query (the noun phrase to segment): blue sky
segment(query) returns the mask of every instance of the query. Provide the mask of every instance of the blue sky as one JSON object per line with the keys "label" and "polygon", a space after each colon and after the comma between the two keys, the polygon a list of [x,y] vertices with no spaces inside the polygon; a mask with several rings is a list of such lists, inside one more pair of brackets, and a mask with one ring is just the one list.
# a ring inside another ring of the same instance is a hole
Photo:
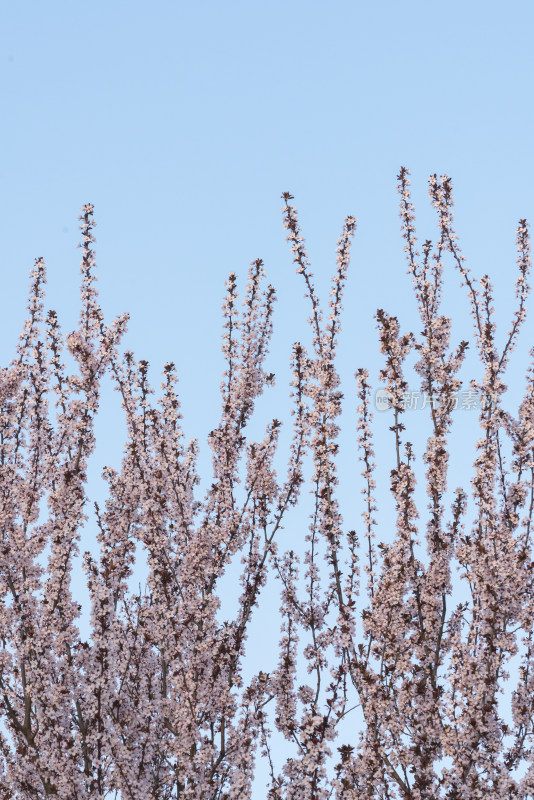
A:
{"label": "blue sky", "polygon": [[[368,365],[374,378],[380,366],[373,314],[379,306],[399,315],[405,329],[419,330],[409,278],[405,274],[395,180],[401,164],[410,167],[421,240],[436,234],[425,183],[432,172],[451,174],[456,191],[456,228],[473,273],[489,272],[495,283],[501,342],[512,313],[515,272],[515,227],[520,217],[534,218],[533,105],[532,101],[534,6],[531,2],[380,2],[293,0],[262,2],[161,2],[25,2],[0,4],[0,94],[2,105],[0,168],[0,260],[4,305],[0,321],[0,356],[5,364],[12,356],[24,315],[29,270],[36,256],[45,256],[49,272],[48,301],[69,331],[76,325],[79,252],[77,218],[81,204],[94,203],[102,307],[109,318],[125,310],[131,315],[127,345],[152,364],[155,385],[163,362],[174,359],[179,372],[186,434],[200,438],[202,469],[210,465],[205,438],[217,421],[219,406],[221,302],[227,273],[235,269],[244,285],[249,262],[260,256],[278,293],[271,365],[279,385],[259,409],[262,425],[275,405],[280,418],[288,418],[288,365],[292,341],[307,340],[307,308],[282,227],[280,193],[294,193],[319,290],[326,301],[337,236],[347,213],[358,217],[340,348],[340,366],[346,397],[342,443],[342,495],[349,518],[346,526],[354,528],[360,469],[355,460],[354,369]],[[116,397],[106,388],[103,414],[97,426],[102,443],[90,471],[96,494],[102,491],[97,477],[104,462],[118,463],[122,444]],[[449,269],[444,311],[454,317],[456,339],[473,337],[458,275]],[[525,326],[510,386],[518,398],[534,328],[532,319]],[[451,490],[469,471],[463,444],[453,453]],[[458,417],[459,442],[477,434],[475,416]],[[379,421],[378,451],[392,456],[387,426]],[[426,422],[414,411],[412,440],[424,443]],[[383,461],[383,497],[387,497],[389,462]]]}

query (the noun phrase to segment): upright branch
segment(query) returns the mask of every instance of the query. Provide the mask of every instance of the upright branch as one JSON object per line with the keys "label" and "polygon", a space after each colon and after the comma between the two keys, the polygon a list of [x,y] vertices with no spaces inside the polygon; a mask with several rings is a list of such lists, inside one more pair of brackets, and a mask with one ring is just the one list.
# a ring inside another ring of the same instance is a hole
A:
{"label": "upright branch", "polygon": [[[337,245],[336,264],[330,296],[328,322],[324,324],[324,315],[316,290],[296,210],[290,203],[292,194],[284,192],[284,224],[297,268],[297,273],[302,275],[306,286],[306,296],[311,302],[312,354],[302,362],[304,395],[310,407],[306,416],[308,446],[312,456],[314,469],[312,479],[313,508],[304,558],[305,599],[298,599],[296,556],[292,551],[285,556],[290,560],[276,566],[284,587],[281,611],[287,618],[280,646],[280,665],[275,677],[278,697],[277,728],[297,746],[296,757],[287,759],[282,775],[273,778],[271,789],[274,798],[284,788],[287,797],[300,797],[305,790],[314,798],[326,797],[327,774],[326,763],[331,752],[328,743],[335,735],[335,728],[347,709],[346,653],[354,628],[354,539],[352,533],[347,537],[352,559],[347,587],[350,597],[344,597],[341,558],[344,537],[341,528],[341,518],[335,493],[338,482],[335,463],[338,446],[336,441],[339,431],[336,419],[341,412],[342,394],[339,390],[339,378],[335,365],[335,355],[340,323],[341,304],[350,256],[350,244],[356,225],[355,217],[347,217]],[[306,639],[303,651],[308,673],[314,676],[313,683],[301,686],[297,692],[290,689],[289,680],[296,680],[295,661],[301,635]],[[328,686],[324,684],[326,668],[329,662],[328,652],[334,650],[341,663]],[[321,564],[329,566],[328,587],[322,589]],[[320,708],[324,703],[325,709],[321,715]]]}

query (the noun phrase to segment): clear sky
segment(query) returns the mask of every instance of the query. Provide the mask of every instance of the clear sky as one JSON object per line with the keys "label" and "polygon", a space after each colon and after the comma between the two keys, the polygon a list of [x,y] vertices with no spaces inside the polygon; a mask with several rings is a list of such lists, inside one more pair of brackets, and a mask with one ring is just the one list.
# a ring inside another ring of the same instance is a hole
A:
{"label": "clear sky", "polygon": [[[45,257],[49,272],[48,301],[69,331],[76,325],[79,252],[77,218],[81,204],[94,202],[102,306],[108,318],[126,310],[132,315],[126,344],[152,364],[155,385],[163,362],[174,359],[180,376],[186,434],[200,438],[202,469],[209,465],[205,435],[218,423],[220,370],[220,308],[227,272],[235,269],[244,285],[249,261],[261,256],[278,294],[271,365],[279,384],[259,412],[288,419],[288,364],[292,341],[308,337],[302,283],[295,273],[282,225],[280,194],[287,189],[294,194],[320,292],[326,302],[336,242],[347,213],[359,217],[340,345],[340,366],[346,398],[342,439],[342,494],[348,515],[347,528],[356,526],[360,468],[355,460],[354,369],[368,365],[374,380],[380,365],[373,314],[379,306],[399,315],[405,329],[419,330],[400,236],[395,179],[401,165],[410,167],[421,240],[435,235],[434,221],[427,205],[427,178],[432,173],[452,175],[456,200],[456,228],[474,274],[489,272],[495,283],[501,342],[512,312],[515,271],[515,227],[520,216],[534,219],[533,101],[534,53],[534,5],[531,1],[371,2],[331,0],[270,0],[266,2],[95,0],[91,2],[0,2],[0,267],[3,285],[3,312],[0,317],[0,355],[4,364],[12,357],[24,315],[29,270],[36,256]],[[116,397],[105,390],[106,407],[98,427],[102,442],[91,472],[97,494],[100,465],[120,459],[121,436]],[[448,271],[444,311],[454,317],[456,337],[472,338],[467,302],[453,269]],[[511,388],[519,391],[534,333],[532,318],[523,332]],[[468,466],[462,446],[452,459],[454,489]],[[476,435],[476,417],[467,413],[457,419],[461,436]],[[413,412],[414,440],[424,442],[423,418]],[[391,464],[383,465],[385,498]],[[392,452],[386,424],[381,442]]]}

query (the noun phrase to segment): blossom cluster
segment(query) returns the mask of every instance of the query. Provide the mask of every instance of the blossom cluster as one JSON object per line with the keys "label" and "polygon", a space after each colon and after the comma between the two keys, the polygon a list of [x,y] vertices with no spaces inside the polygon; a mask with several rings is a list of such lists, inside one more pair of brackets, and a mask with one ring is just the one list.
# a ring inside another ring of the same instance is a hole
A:
{"label": "blossom cluster", "polygon": [[[54,311],[45,312],[46,263],[38,258],[32,270],[28,314],[13,361],[0,375],[0,800],[107,800],[235,800],[252,797],[258,754],[269,767],[264,795],[272,800],[534,800],[534,596],[531,530],[534,511],[534,347],[522,401],[515,416],[504,408],[506,370],[525,319],[531,264],[527,222],[521,219],[517,231],[516,309],[503,348],[497,346],[492,284],[485,274],[478,283],[467,266],[453,228],[452,180],[431,175],[428,192],[438,220],[438,238],[418,248],[408,169],[398,175],[402,237],[422,327],[421,333],[403,332],[399,318],[379,308],[376,317],[381,355],[381,395],[391,419],[392,458],[388,465],[376,463],[370,376],[366,368],[356,370],[356,444],[363,482],[361,522],[349,529],[343,521],[339,499],[339,433],[344,400],[336,359],[355,218],[347,216],[338,242],[328,307],[319,298],[292,195],[284,192],[283,220],[294,261],[310,304],[311,344],[294,343],[291,358],[292,425],[286,472],[280,477],[278,449],[282,421],[271,419],[258,442],[248,434],[256,402],[275,377],[266,367],[276,295],[259,258],[251,263],[242,300],[236,274],[229,274],[222,306],[224,371],[220,387],[220,418],[208,437],[212,466],[210,485],[201,497],[197,441],[184,438],[175,363],[166,363],[158,393],[149,382],[149,363],[120,348],[128,317],[106,324],[96,289],[93,206],[85,205],[81,214],[81,309],[77,330],[65,336]],[[454,411],[459,405],[468,341],[451,344],[451,319],[442,312],[444,259],[449,258],[467,290],[481,374],[471,380],[466,406],[477,408],[480,436],[475,447],[472,486],[449,489],[449,446]],[[121,401],[128,432],[120,468],[104,468],[108,499],[89,516],[88,475],[103,376],[110,376]],[[275,668],[246,677],[247,637],[270,576],[279,582],[281,627]],[[73,584],[73,564],[80,551],[82,527],[94,519],[99,552],[82,554],[90,600],[90,638],[82,639]],[[281,533],[292,508],[304,503],[307,487],[312,509],[300,552],[285,548]],[[431,429],[420,464],[407,432],[406,412],[422,397]],[[226,571],[241,564],[234,616],[221,621],[221,587]],[[381,477],[388,476],[395,521],[383,532],[377,493]],[[146,586],[131,590],[135,561],[140,548],[147,558]],[[415,355],[419,389],[408,390],[408,355]],[[427,509],[418,508],[417,482],[426,488]],[[362,725],[349,727],[356,709],[361,711]],[[503,709],[504,686],[511,700]]]}

